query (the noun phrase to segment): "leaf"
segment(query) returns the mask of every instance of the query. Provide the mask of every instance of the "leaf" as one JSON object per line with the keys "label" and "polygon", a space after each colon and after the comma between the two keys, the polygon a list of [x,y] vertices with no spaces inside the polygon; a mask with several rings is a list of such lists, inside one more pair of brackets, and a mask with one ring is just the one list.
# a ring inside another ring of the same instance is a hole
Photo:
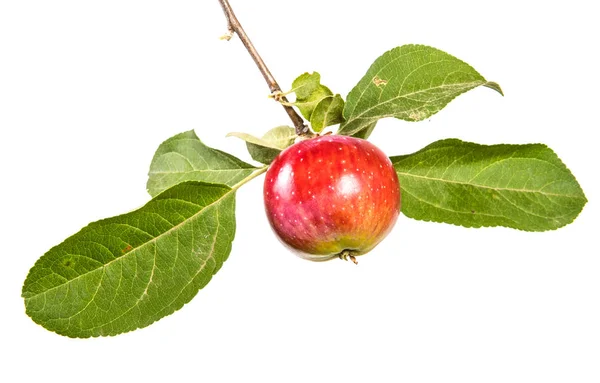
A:
{"label": "leaf", "polygon": [[290,104],[297,107],[305,118],[310,121],[313,112],[321,100],[325,98],[333,95],[330,89],[320,83],[320,74],[314,71],[312,74],[306,73],[302,74],[293,81],[292,90],[296,95],[296,101]]}
{"label": "leaf", "polygon": [[37,261],[27,276],[22,291],[27,313],[35,322],[61,335],[80,338],[115,335],[147,326],[179,309],[188,302],[207,284],[229,255],[235,232],[235,190],[223,185],[189,182],[177,185],[160,194],[137,211],[92,223],[50,250]]}
{"label": "leaf", "polygon": [[344,101],[338,93],[337,95],[323,98],[316,106],[311,115],[310,121],[312,129],[316,132],[321,132],[325,127],[341,123],[343,120],[342,112],[344,105]]}
{"label": "leaf", "polygon": [[245,133],[234,132],[227,134],[227,137],[236,137],[246,141],[247,148],[250,154],[253,159],[264,164],[270,164],[277,155],[284,149],[292,145],[297,137],[294,128],[286,126],[281,126],[269,130],[261,139]]}
{"label": "leaf", "polygon": [[233,186],[257,169],[253,166],[246,163],[227,153],[209,147],[203,144],[192,130],[176,135],[163,142],[157,150],[151,163],[147,185],[150,195],[155,196],[167,189],[179,183],[187,181],[198,181],[222,184]]}
{"label": "leaf", "polygon": [[541,144],[486,146],[453,139],[449,139],[436,142],[413,154],[390,158],[399,177],[402,193],[402,211],[407,217],[422,220],[449,223],[468,227],[503,226],[528,231],[542,231],[556,229],[572,222],[581,211],[587,200],[576,179],[551,149]]}
{"label": "leaf", "polygon": [[352,135],[381,118],[394,117],[409,121],[419,121],[427,118],[441,110],[455,97],[482,84],[503,94],[498,84],[486,81],[479,73],[466,63],[438,49],[421,45],[405,45],[393,49],[385,53],[374,62],[366,74],[348,95],[343,114],[345,121],[341,126],[337,134]]}
{"label": "leaf", "polygon": [[374,122],[370,124],[361,130],[353,134],[352,135],[352,136],[357,138],[366,139],[370,136],[374,129],[378,121],[374,121]]}
{"label": "leaf", "polygon": [[296,95],[296,99],[305,99],[310,97],[314,93],[321,87],[320,81],[321,75],[317,72],[310,73],[306,72],[294,79],[292,86],[292,90]]}

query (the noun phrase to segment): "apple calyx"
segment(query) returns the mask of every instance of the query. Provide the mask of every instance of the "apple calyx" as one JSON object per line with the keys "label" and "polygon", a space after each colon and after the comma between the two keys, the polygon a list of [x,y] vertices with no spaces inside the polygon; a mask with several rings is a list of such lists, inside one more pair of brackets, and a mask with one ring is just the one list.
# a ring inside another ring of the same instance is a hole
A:
{"label": "apple calyx", "polygon": [[337,256],[339,257],[339,258],[346,261],[351,261],[356,265],[358,265],[358,262],[355,256],[353,255],[351,250],[345,250]]}

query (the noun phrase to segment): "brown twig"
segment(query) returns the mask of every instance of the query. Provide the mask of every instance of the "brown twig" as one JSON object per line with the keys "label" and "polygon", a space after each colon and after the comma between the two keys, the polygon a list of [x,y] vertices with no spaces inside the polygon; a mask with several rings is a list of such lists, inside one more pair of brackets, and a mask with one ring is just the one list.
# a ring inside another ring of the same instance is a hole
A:
{"label": "brown twig", "polygon": [[260,56],[250,40],[236,17],[228,0],[219,0],[226,17],[228,25],[228,34],[222,38],[229,40],[235,32],[237,34],[250,55],[256,64],[268,85],[271,92],[282,104],[286,112],[292,121],[297,135],[312,135],[301,116],[297,113],[293,107],[283,104],[289,102],[286,97],[281,94],[281,89],[273,76]]}

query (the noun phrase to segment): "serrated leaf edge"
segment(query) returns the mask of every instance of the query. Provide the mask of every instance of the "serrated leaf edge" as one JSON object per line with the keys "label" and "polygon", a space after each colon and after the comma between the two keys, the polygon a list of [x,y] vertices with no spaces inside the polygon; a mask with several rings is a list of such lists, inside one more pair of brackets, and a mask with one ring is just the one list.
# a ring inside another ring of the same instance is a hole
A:
{"label": "serrated leaf edge", "polygon": [[[125,254],[112,260],[98,268],[79,275],[63,284],[55,286],[38,294],[28,295],[23,290],[21,296],[24,300],[25,306],[27,301],[34,298],[47,293],[66,284],[79,279],[81,277],[105,268],[117,261],[122,260],[127,256],[134,253],[138,249],[145,247],[146,245],[159,239],[195,218],[200,214],[208,209],[218,205],[222,201],[229,197],[239,189],[244,184],[257,177],[266,171],[266,166],[258,169],[243,180],[232,187],[226,185],[195,181],[188,181],[172,186],[175,187],[185,183],[199,185],[204,185],[217,186],[227,190],[222,196],[183,221],[157,236],[130,250]],[[50,330],[60,335],[72,338],[94,338],[102,336],[114,336],[119,335],[147,327],[152,324],[165,317],[163,316],[157,316],[157,318],[142,327],[131,328],[131,329],[113,334],[94,334],[87,337],[83,336],[77,336],[72,334],[60,333]],[[210,255],[205,260],[203,265],[191,280],[193,281],[196,276],[203,270],[207,263],[209,258],[214,257],[214,247],[216,239],[218,236],[218,228],[217,228]],[[142,295],[135,304],[118,317],[104,324],[105,325],[113,322],[129,312],[141,301]],[[69,238],[77,234],[91,225],[97,224],[105,220],[108,220],[115,217],[111,217],[93,222],[87,225],[78,232],[70,236]],[[26,282],[30,274],[43,257],[40,257],[30,269],[24,282]],[[29,317],[37,324],[47,329],[42,323],[40,323],[26,311]],[[168,189],[156,195],[153,199],[170,190]],[[159,311],[159,313],[169,308],[170,304]],[[189,201],[182,200],[180,201],[197,205]],[[59,244],[50,249],[45,253],[48,253]],[[87,306],[94,300],[93,296]],[[183,303],[182,307],[192,301]],[[180,310],[175,308],[171,313]],[[100,281],[97,290],[102,285]],[[212,279],[213,273],[207,283]],[[25,284],[23,284],[22,291],[25,287]],[[152,279],[150,277],[148,286]],[[87,329],[92,330],[98,327]],[[177,298],[170,303],[172,304]],[[77,313],[71,316],[77,315]]]}
{"label": "serrated leaf edge", "polygon": [[[582,195],[564,195],[552,193],[545,193],[545,195],[565,197],[577,199],[581,199],[583,203],[580,210],[575,214],[571,220],[559,226],[543,230],[528,230],[519,227],[509,227],[497,224],[493,225],[479,224],[474,224],[449,222],[441,220],[416,218],[405,213],[401,207],[401,213],[407,217],[418,221],[448,224],[460,227],[471,228],[494,227],[502,227],[527,232],[538,232],[553,231],[561,228],[574,222],[576,218],[580,215],[588,201],[576,178],[570,170],[553,149],[542,143],[525,144],[539,146],[550,151],[556,158],[557,164],[550,163],[541,159],[528,158],[544,162],[568,173],[578,185]],[[398,160],[422,152],[433,150],[441,150],[448,147],[442,146],[435,148],[427,148],[431,145],[445,143],[460,143],[478,145],[482,145],[476,143],[465,141],[458,139],[443,139],[435,142],[413,153],[406,155],[391,156],[390,160],[394,166],[394,159]],[[466,215],[473,214],[468,211],[458,211],[445,208],[434,204],[429,201],[423,200],[401,186],[401,192],[410,194],[414,198],[424,203],[439,209],[447,211],[455,214]],[[467,184],[469,183],[448,181],[439,178],[440,181],[484,188],[494,190],[506,190],[514,192],[540,192],[533,190],[525,191],[521,189],[499,188],[494,188],[483,185]],[[517,226],[517,222],[510,218],[505,216],[482,213],[477,213],[481,215],[506,219],[514,222]],[[400,176],[406,176],[419,177],[408,173],[395,171]],[[514,144],[498,144],[496,145],[519,146]],[[557,218],[568,215],[566,214]]]}
{"label": "serrated leaf edge", "polygon": [[[386,101],[371,107],[350,119],[349,117],[354,111],[359,103],[359,101],[367,90],[369,86],[365,86],[361,91],[358,86],[363,79],[379,59],[395,50],[407,47],[412,47],[432,49],[442,52],[472,69],[482,80],[468,83],[451,84],[454,88],[459,85],[467,85],[464,90],[448,100],[448,104],[457,97],[462,94],[479,86],[485,86],[495,90],[502,95],[504,95],[498,83],[487,81],[482,75],[469,64],[462,60],[448,53],[437,48],[421,44],[408,44],[393,48],[385,52],[376,59],[356,86],[347,95],[346,100],[351,99],[355,93],[361,92],[354,104],[352,110],[348,110],[344,109],[342,114],[345,120],[340,127],[337,133],[350,136],[363,129],[361,128],[355,128],[351,130],[346,130],[343,128],[353,121],[361,119],[365,119],[370,121],[366,124],[375,122],[380,119],[391,117],[396,117],[395,114],[388,114],[376,117],[360,117],[374,108],[379,107],[389,102],[397,100],[399,98],[407,98],[435,88],[442,88],[445,86],[438,86],[417,91],[397,96]],[[381,72],[383,70],[393,63],[407,55],[420,51],[414,50],[406,53],[394,58],[384,65],[379,70],[373,77],[375,80]],[[403,114],[409,114],[414,111],[423,107],[422,106],[404,111]],[[423,65],[428,65],[448,60],[440,60],[433,62],[429,62]],[[422,119],[404,120],[411,122],[421,121]],[[345,106],[349,104],[346,102]]]}

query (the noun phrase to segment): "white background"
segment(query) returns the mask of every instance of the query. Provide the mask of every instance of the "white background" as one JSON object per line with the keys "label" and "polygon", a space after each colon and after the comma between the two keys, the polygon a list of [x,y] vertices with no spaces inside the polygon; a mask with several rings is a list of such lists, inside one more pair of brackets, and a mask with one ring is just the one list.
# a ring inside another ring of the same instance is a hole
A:
{"label": "white background", "polygon": [[219,41],[227,27],[217,1],[84,0],[13,1],[0,4],[0,163],[2,167],[0,210],[1,239],[0,290],[0,381],[87,382],[163,381],[244,382],[600,382],[600,255],[598,240],[598,111],[597,15],[589,1],[549,2],[525,1],[329,1],[231,0],[240,20],[284,90],[301,72],[319,70],[325,84],[345,96],[377,56],[394,46],[420,42],[446,51],[473,65],[482,75],[503,85],[505,98],[484,87],[461,96],[428,121],[415,124],[389,119],[380,123],[371,140],[390,155],[409,153],[439,139],[453,137],[486,144],[543,142],[552,147],[577,177],[590,201],[574,224],[553,232],[529,233],[500,228],[474,230],[401,218],[391,235],[357,266],[343,262],[313,263],[297,258],[282,247],[270,231],[262,209],[261,178],[243,187],[238,193],[237,234],[230,258],[210,284],[181,310],[147,328],[116,337],[79,340],[58,336],[33,323],[25,314],[20,291],[25,276],[38,257],[89,222],[135,209],[150,199],[145,190],[146,174],[154,151],[162,141],[179,132],[194,129],[204,142],[250,161],[242,142],[224,135],[233,130],[259,135],[275,126],[289,123],[281,107],[267,98],[268,89],[238,39]]}

